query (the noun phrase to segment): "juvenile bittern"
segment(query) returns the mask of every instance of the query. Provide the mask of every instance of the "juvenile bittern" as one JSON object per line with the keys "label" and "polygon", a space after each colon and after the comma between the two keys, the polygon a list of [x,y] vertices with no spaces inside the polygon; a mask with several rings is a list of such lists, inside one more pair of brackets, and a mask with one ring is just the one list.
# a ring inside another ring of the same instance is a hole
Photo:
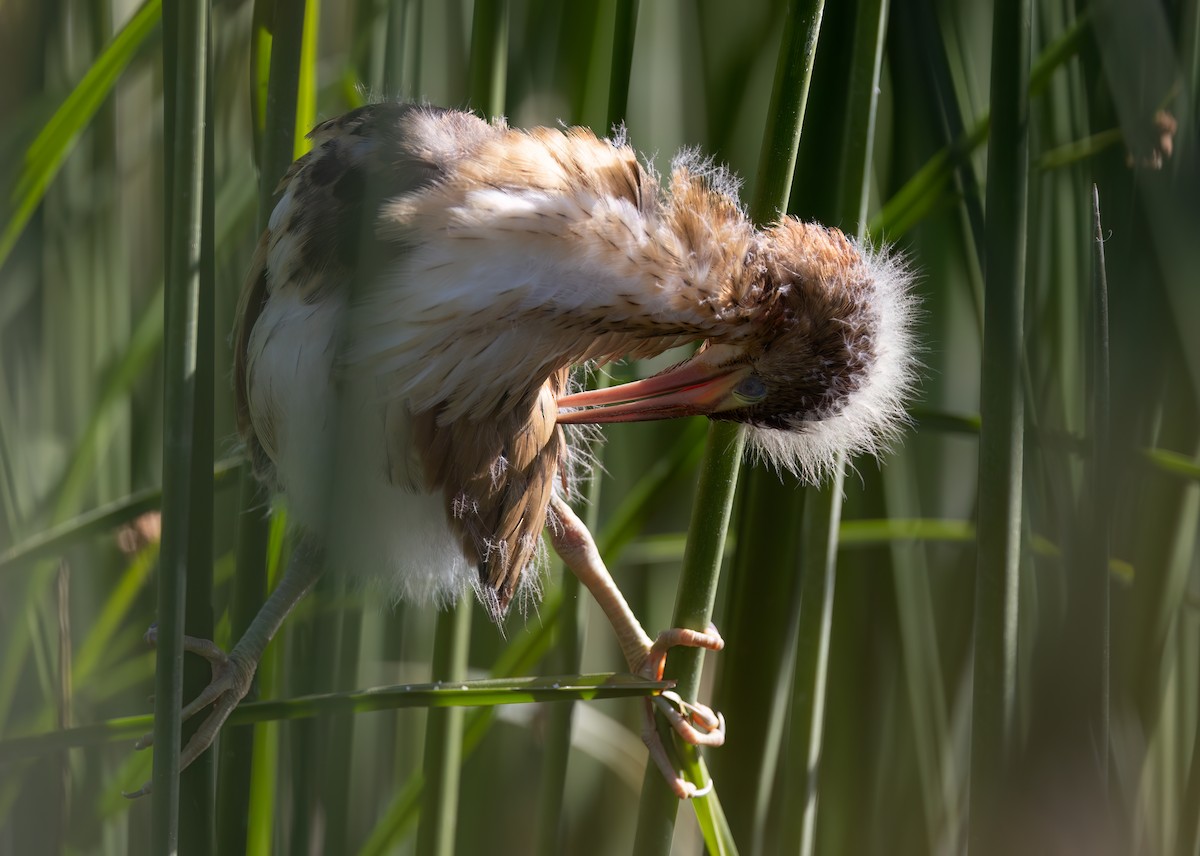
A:
{"label": "juvenile bittern", "polygon": [[[186,641],[214,664],[213,682],[183,713],[214,707],[181,756],[185,766],[205,750],[248,689],[261,653],[288,613],[315,581],[322,562],[336,570],[382,578],[396,598],[446,606],[470,588],[497,620],[536,575],[541,531],[594,595],[612,623],[631,672],[658,678],[670,646],[723,647],[716,631],[670,630],[651,640],[610,578],[590,534],[565,501],[576,468],[585,459],[574,425],[701,415],[746,423],[750,448],[774,465],[816,480],[844,453],[875,451],[898,431],[912,377],[910,277],[901,263],[829,228],[785,218],[760,231],[747,220],[729,175],[690,153],[676,159],[666,189],[622,140],[602,140],[583,128],[517,130],[458,111],[381,102],[323,123],[312,132],[313,149],[289,169],[242,294],[237,325],[235,387],[240,431],[259,478],[282,495],[312,550],[301,549],[251,627],[227,657],[209,642]],[[654,355],[688,341],[704,343],[694,357],[647,380],[590,393],[569,390],[571,366]],[[655,699],[682,738],[697,744],[721,744],[724,722],[707,707],[677,699]],[[681,798],[697,792],[675,769],[656,732],[649,703],[643,732],[653,759]]]}

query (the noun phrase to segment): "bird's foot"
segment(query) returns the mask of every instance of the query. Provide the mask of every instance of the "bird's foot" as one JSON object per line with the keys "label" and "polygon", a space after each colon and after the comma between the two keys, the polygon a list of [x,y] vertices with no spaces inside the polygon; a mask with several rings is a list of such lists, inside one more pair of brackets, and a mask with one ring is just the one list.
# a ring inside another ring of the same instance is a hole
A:
{"label": "bird's foot", "polygon": [[[181,772],[210,747],[228,717],[251,689],[257,664],[238,656],[236,648],[228,655],[212,641],[188,636],[183,636],[184,651],[204,657],[211,664],[212,680],[200,694],[182,709],[181,718],[186,721],[211,704],[212,710],[181,751],[179,764]],[[153,732],[140,737],[134,748],[140,751],[153,745]],[[124,795],[130,799],[148,795],[153,787],[148,782],[136,791]],[[157,626],[153,624],[144,637],[147,643],[153,646],[157,644]]]}
{"label": "bird's foot", "polygon": [[[699,788],[683,776],[672,761],[654,721],[654,712],[656,708],[663,714],[673,729],[684,741],[697,746],[721,746],[725,738],[725,721],[721,714],[704,705],[685,701],[674,691],[668,691],[645,701],[642,737],[653,760],[675,794],[681,799],[695,798],[708,793],[712,786],[711,782]],[[639,672],[642,676],[655,680],[662,680],[667,652],[673,647],[690,647],[718,651],[724,647],[724,642],[711,623],[706,632],[677,628],[662,632],[650,648]]]}
{"label": "bird's foot", "polygon": [[[551,504],[555,522],[550,527],[551,540],[557,553],[596,599],[611,623],[631,672],[652,680],[661,680],[668,650],[680,646],[719,651],[725,644],[712,625],[705,631],[677,628],[663,632],[652,642],[623,597],[605,566],[589,530],[561,496],[551,494]],[[682,799],[700,796],[709,790],[711,782],[700,788],[685,779],[671,759],[655,722],[654,711],[657,707],[682,739],[693,745],[720,746],[724,741],[725,726],[723,717],[705,706],[685,701],[676,693],[664,693],[645,702],[642,735],[651,757],[676,795]]]}

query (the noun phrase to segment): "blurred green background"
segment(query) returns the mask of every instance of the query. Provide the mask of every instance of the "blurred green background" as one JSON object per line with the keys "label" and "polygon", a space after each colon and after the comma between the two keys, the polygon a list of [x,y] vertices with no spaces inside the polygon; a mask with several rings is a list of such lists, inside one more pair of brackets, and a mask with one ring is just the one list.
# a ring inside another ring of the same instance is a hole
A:
{"label": "blurred green background", "polygon": [[[1200,2],[1038,0],[1029,11],[1031,74],[984,2],[852,0],[824,7],[788,211],[895,245],[917,271],[923,370],[910,430],[883,459],[851,462],[843,499],[744,465],[715,613],[729,647],[707,660],[701,696],[730,719],[726,747],[704,752],[728,824],[698,825],[689,806],[664,808],[644,794],[639,701],[619,700],[484,708],[468,713],[460,794],[448,813],[457,835],[417,838],[425,711],[383,711],[254,726],[256,752],[222,771],[216,808],[182,802],[182,852],[323,853],[588,853],[737,851],[838,854],[1027,853],[1199,853],[1200,813],[1200,629],[1196,575],[1200,490],[1200,166],[1196,145],[1200,60]],[[158,0],[2,0],[0,25],[0,854],[155,852],[151,801],[121,798],[150,776],[149,753],[133,753],[130,728],[65,731],[151,711],[155,657],[140,638],[155,616],[158,487],[163,482],[164,223],[169,116],[179,94],[164,84],[164,61],[179,61]],[[821,4],[700,0],[488,2],[212,0],[208,173],[214,324],[199,350],[212,366],[212,403],[197,399],[219,463],[211,538],[215,640],[228,647],[238,525],[263,541],[271,569],[286,552],[282,514],[267,523],[267,498],[244,490],[232,416],[230,331],[272,168],[269,94],[294,106],[300,130],[374,97],[487,109],[489,91],[513,125],[583,123],[604,134],[622,116],[633,145],[662,170],[679,148],[694,145],[743,176],[745,201],[787,190],[764,186],[765,134],[798,93],[775,79],[781,51],[810,31],[796,12]],[[706,428],[698,421],[607,429],[593,528],[619,583],[650,632],[669,626]],[[325,580],[272,645],[259,677],[264,699],[429,681],[436,615],[372,600]],[[562,603],[559,567],[551,566],[544,602],[496,627],[472,607],[469,677],[623,671],[608,623],[572,588]],[[1023,445],[1007,468],[1023,500],[1005,516],[987,511],[1006,488],[980,465],[981,377],[1023,404]],[[1013,535],[1012,602],[975,592],[994,550],[977,556],[975,528]],[[988,197],[989,146],[1018,167],[1000,190],[1027,187],[1027,217],[1005,235]],[[1024,294],[1007,367],[983,363],[984,308]],[[991,655],[978,614],[997,616],[1010,679],[973,686],[974,664]],[[972,767],[971,744],[997,721],[1004,736],[997,767]],[[271,52],[299,35],[297,77],[268,81]],[[617,378],[649,374],[668,358],[614,368]],[[1104,243],[1095,241],[1092,187],[1097,187]],[[1015,278],[987,281],[1007,258]],[[666,845],[647,832],[657,820],[668,829]],[[501,46],[498,62],[483,68],[487,45]]]}

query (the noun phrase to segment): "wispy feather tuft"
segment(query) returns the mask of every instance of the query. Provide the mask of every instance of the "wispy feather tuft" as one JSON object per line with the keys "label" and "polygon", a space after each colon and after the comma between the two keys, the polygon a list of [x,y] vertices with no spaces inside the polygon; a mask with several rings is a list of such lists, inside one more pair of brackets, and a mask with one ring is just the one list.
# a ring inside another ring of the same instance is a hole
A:
{"label": "wispy feather tuft", "polygon": [[909,420],[904,406],[916,384],[919,361],[913,329],[919,306],[911,288],[916,276],[903,257],[888,247],[874,247],[864,240],[849,241],[861,257],[861,270],[869,295],[867,300],[874,324],[873,354],[858,386],[849,393],[837,413],[817,420],[793,419],[785,430],[752,425],[748,426],[748,454],[779,471],[787,471],[808,482],[817,483],[830,474],[841,454],[852,456],[859,453],[881,454],[895,441]]}

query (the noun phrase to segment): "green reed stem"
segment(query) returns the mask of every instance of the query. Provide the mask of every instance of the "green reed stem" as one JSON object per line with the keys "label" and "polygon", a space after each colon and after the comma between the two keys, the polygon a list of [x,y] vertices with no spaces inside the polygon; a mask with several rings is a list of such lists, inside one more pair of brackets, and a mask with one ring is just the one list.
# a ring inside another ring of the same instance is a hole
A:
{"label": "green reed stem", "polygon": [[[785,803],[796,809],[782,814],[782,840],[805,856],[815,853],[819,795],[818,778],[822,757],[829,665],[846,458],[840,455],[829,484],[808,489],[802,513],[803,531],[799,596],[795,600],[797,632],[790,712],[789,774],[785,791]],[[859,239],[865,236],[879,86],[888,13],[887,0],[858,3],[854,28],[848,104],[842,130],[840,176],[829,215],[834,222],[856,223]],[[764,814],[770,808],[768,803],[759,810]]]}
{"label": "green reed stem", "polygon": [[[758,224],[772,220],[786,211],[796,160],[823,9],[823,0],[795,0],[788,5],[763,144],[755,195],[749,213]],[[710,623],[728,520],[732,507],[745,436],[740,426],[724,423],[711,424],[692,517],[673,625],[703,629]],[[634,851],[641,856],[670,852],[678,802],[651,764],[646,773]],[[698,687],[702,658],[698,651],[677,651],[668,661],[667,676],[680,678],[678,691],[684,699],[694,699]],[[696,756],[695,747],[681,747],[685,763]],[[732,841],[720,843],[721,849],[732,849]]]}
{"label": "green reed stem", "polygon": [[[424,775],[425,786],[415,852],[421,856],[453,856],[458,812],[459,781],[462,756],[463,711],[458,708],[429,710],[425,742]],[[466,675],[472,602],[465,598],[437,617],[432,673],[437,680],[451,683],[461,681]]]}
{"label": "green reed stem", "polygon": [[[186,584],[193,545],[212,536],[195,528],[193,518],[203,503],[211,504],[211,489],[206,497],[200,485],[193,485],[199,325],[202,317],[201,300],[211,301],[212,294],[203,295],[200,270],[204,169],[206,59],[209,6],[207,0],[198,0],[173,10],[177,80],[164,102],[165,120],[173,129],[172,169],[168,185],[169,235],[168,271],[165,313],[166,347],[164,378],[164,472],[162,544],[158,599],[158,640],[155,703],[152,840],[157,852],[174,853],[179,848],[179,750],[183,688],[183,648]],[[172,43],[168,35],[166,51]]]}
{"label": "green reed stem", "polygon": [[1016,709],[1017,618],[1022,510],[1023,395],[1021,374],[1028,175],[1028,94],[1031,8],[1029,0],[995,4],[993,26],[991,91],[992,121],[987,175],[984,331],[981,390],[981,422],[975,606],[975,633],[970,788],[970,851],[977,855],[992,852],[1013,745]]}
{"label": "green reed stem", "polygon": [[[571,745],[574,705],[568,702],[549,711],[545,740],[546,752],[539,791],[537,853],[549,856],[562,851],[567,775]],[[603,133],[624,121],[636,31],[637,0],[620,0],[616,12],[610,68],[610,92],[605,128],[597,130]],[[562,576],[563,607],[560,611],[557,630],[557,668],[564,673],[577,673],[581,669],[590,600],[575,574],[565,571]],[[599,521],[600,496],[603,483],[603,443],[595,442],[591,451],[596,463],[587,490],[583,518],[589,530],[595,532]],[[608,375],[599,373],[597,387],[608,385]],[[596,24],[602,16],[603,9],[596,7]],[[583,107],[582,103],[576,105],[576,113],[581,115]]]}
{"label": "green reed stem", "polygon": [[[424,767],[425,787],[417,844],[417,854],[453,854],[454,848],[463,735],[463,713],[458,710],[430,710],[427,720]],[[475,5],[472,26],[470,67],[470,100],[489,117],[504,113],[508,41],[508,0],[479,0]],[[470,601],[462,600],[453,609],[438,614],[432,667],[435,680],[459,680],[465,676],[470,635]]]}
{"label": "green reed stem", "polygon": [[509,15],[508,0],[476,0],[472,24],[469,93],[471,105],[489,117],[503,115],[505,108]]}
{"label": "green reed stem", "polygon": [[[744,431],[736,423],[715,422],[710,425],[689,527],[689,535],[672,623],[676,627],[705,629],[711,621],[724,546],[745,439]],[[634,851],[638,854],[669,853],[679,801],[667,785],[657,767],[651,763],[647,767],[642,793]],[[668,660],[664,678],[677,681],[676,691],[685,699],[697,698],[704,653],[698,649],[676,649]],[[676,746],[686,765],[695,764],[696,750],[693,746]],[[708,782],[696,782],[699,788]],[[697,802],[711,798],[699,797]]]}
{"label": "green reed stem", "polygon": [[[258,181],[257,230],[263,232],[274,204],[274,190],[294,155],[306,0],[291,0],[269,4],[257,3],[254,12],[252,102],[258,97],[257,81],[265,80],[264,109],[254,113],[260,168]],[[257,804],[264,800],[274,801],[271,789],[254,788],[255,728],[226,726],[221,736],[217,816],[219,853],[238,854],[247,852],[250,817],[269,814],[273,805]],[[262,606],[268,591],[268,551],[270,522],[263,510],[267,496],[248,466],[241,475],[234,582],[230,602],[230,639],[239,640]]]}

